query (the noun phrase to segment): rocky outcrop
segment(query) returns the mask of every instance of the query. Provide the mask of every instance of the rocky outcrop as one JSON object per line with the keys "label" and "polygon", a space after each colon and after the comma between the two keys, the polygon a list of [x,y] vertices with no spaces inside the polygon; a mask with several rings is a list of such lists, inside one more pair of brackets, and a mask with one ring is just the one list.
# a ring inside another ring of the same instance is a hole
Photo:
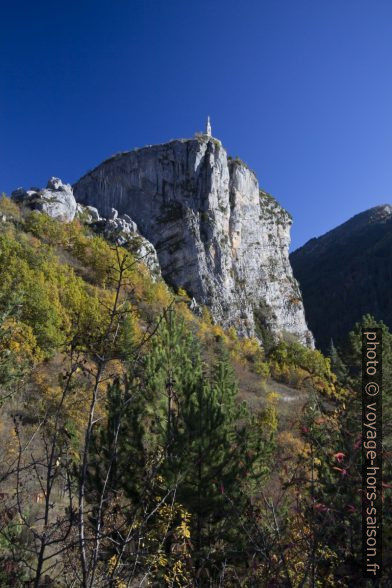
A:
{"label": "rocky outcrop", "polygon": [[145,238],[139,232],[136,223],[126,214],[119,216],[118,211],[112,207],[107,218],[101,217],[97,208],[90,206],[84,206],[78,202],[76,217],[82,222],[91,226],[96,232],[103,235],[106,239],[115,243],[120,246],[125,246],[140,260],[147,266],[150,271],[151,277],[155,280],[162,277],[158,257],[154,246]]}
{"label": "rocky outcrop", "polygon": [[108,213],[108,218],[101,217],[98,209],[92,206],[85,206],[76,202],[71,185],[65,184],[58,178],[53,177],[48,181],[46,189],[32,188],[28,190],[19,188],[12,192],[11,196],[13,200],[28,210],[42,212],[53,218],[65,222],[71,222],[76,218],[81,222],[89,225],[107,239],[121,246],[126,244],[128,249],[149,268],[153,280],[161,277],[160,267],[156,251],[153,245],[139,233],[136,223],[127,215],[119,216],[116,209],[111,208]]}
{"label": "rocky outcrop", "polygon": [[90,206],[84,206],[79,203],[77,203],[76,215],[74,216],[81,222],[86,224],[90,224],[102,220],[98,210],[94,207]]}
{"label": "rocky outcrop", "polygon": [[104,227],[104,234],[107,238],[114,239],[120,245],[124,245],[128,241],[130,236],[132,236],[138,233],[138,228],[135,222],[127,215],[118,216],[118,212],[113,209],[114,213],[110,218],[106,219]]}
{"label": "rocky outcrop", "polygon": [[185,288],[197,303],[209,306],[215,320],[224,326],[234,326],[241,335],[258,335],[263,338],[267,331],[276,334],[290,333],[312,346],[312,337],[305,322],[301,294],[292,273],[288,258],[291,218],[270,196],[260,191],[256,176],[242,161],[229,159],[219,140],[203,135],[193,139],[176,141],[119,154],[107,160],[74,184],[74,192],[78,202],[96,207],[104,217],[111,217],[113,207],[118,210],[119,218],[127,222],[126,215],[135,222],[141,235],[153,244],[157,252],[163,277],[173,286]]}
{"label": "rocky outcrop", "polygon": [[26,190],[19,188],[10,194],[14,200],[31,210],[36,210],[47,214],[52,217],[65,222],[71,222],[74,218],[76,213],[77,205],[72,188],[69,184],[63,184],[59,178],[52,177],[48,182],[46,189],[33,188]]}

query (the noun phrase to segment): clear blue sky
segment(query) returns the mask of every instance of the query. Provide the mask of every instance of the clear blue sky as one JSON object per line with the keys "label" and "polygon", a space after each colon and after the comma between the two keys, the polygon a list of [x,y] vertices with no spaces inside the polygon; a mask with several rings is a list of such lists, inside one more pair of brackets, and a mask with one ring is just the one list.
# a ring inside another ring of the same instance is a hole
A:
{"label": "clear blue sky", "polygon": [[392,1],[386,0],[70,0],[63,2],[42,0],[1,1],[0,69],[0,189],[8,193],[17,186],[43,186],[52,174],[72,183],[103,159],[116,152],[181,137],[189,137],[203,128],[206,115],[211,114],[214,135],[221,139],[230,154],[239,156],[256,171],[262,187],[273,194],[294,215],[293,246],[298,246],[368,207],[392,201]]}

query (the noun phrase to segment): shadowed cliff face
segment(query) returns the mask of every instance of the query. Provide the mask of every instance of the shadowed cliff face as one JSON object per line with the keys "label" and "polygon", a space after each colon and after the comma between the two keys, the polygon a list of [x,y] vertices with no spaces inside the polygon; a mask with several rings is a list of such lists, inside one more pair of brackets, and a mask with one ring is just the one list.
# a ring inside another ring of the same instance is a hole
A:
{"label": "shadowed cliff face", "polygon": [[179,140],[116,155],[104,162],[77,182],[73,189],[78,202],[96,206],[104,216],[114,207],[121,214],[127,214],[137,223],[140,233],[154,245],[157,251],[163,276],[172,286],[185,288],[199,303],[208,305],[215,320],[224,326],[234,326],[241,335],[255,335],[269,328],[275,333],[290,332],[311,345],[312,339],[305,322],[301,296],[288,259],[288,250],[291,218],[270,196],[260,191],[257,179],[243,162],[230,160],[220,142],[213,138],[202,136],[191,140]]}
{"label": "shadowed cliff face", "polygon": [[329,347],[332,338],[336,345],[343,341],[356,322],[365,314],[372,314],[377,321],[382,320],[390,327],[392,326],[392,304],[391,300],[392,280],[392,206],[387,204],[372,208],[357,215],[341,225],[320,237],[312,239],[291,254],[291,260],[296,278],[299,280],[305,301],[306,315],[319,347],[326,351]]}

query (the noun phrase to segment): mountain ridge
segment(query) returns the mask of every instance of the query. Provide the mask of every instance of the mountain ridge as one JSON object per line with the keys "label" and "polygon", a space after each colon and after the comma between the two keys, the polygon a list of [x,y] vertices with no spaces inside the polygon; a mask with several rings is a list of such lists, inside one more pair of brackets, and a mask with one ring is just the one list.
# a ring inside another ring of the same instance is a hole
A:
{"label": "mountain ridge", "polygon": [[[377,222],[383,218],[386,220],[392,215],[392,205],[387,203],[383,204],[380,204],[360,212],[356,214],[337,226],[316,237],[313,237],[291,252],[292,255],[306,247],[311,243],[315,243],[322,239],[326,238],[332,234],[336,235],[337,231],[348,227],[352,227],[355,221],[355,229],[358,230],[361,226],[365,226],[370,223],[367,221]],[[380,213],[381,218],[377,218],[376,213]],[[384,211],[385,215],[381,215]],[[363,223],[357,221],[364,221]]]}
{"label": "mountain ridge", "polygon": [[363,211],[321,236],[310,240],[304,245],[291,253],[290,258],[295,277],[299,281],[303,295],[306,317],[318,343],[325,351],[333,338],[338,343],[364,314],[371,314],[378,320],[384,320],[388,325],[392,325],[392,307],[388,294],[392,285],[392,205],[382,204]]}

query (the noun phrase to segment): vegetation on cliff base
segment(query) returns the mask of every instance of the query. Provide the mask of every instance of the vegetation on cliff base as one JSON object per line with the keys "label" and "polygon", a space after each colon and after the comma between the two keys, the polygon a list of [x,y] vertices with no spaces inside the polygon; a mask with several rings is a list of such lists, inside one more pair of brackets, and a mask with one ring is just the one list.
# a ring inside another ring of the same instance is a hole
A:
{"label": "vegetation on cliff base", "polygon": [[[351,335],[346,349],[336,351],[345,367],[336,378],[329,359],[296,343],[280,341],[264,351],[256,340],[238,338],[233,330],[214,325],[206,308],[201,319],[192,314],[185,291],[174,293],[161,281],[153,282],[146,267],[126,248],[116,248],[78,222],[63,224],[39,213],[24,214],[8,199],[2,199],[0,209],[7,219],[0,224],[0,459],[0,585],[9,586],[223,586],[350,586],[357,576],[358,493],[355,400],[358,396],[358,330]],[[282,428],[273,380],[306,392],[309,400],[302,414],[292,415],[288,428]],[[239,400],[250,380],[259,382],[260,405],[251,408]],[[343,452],[349,476],[341,476],[334,455]],[[386,362],[391,363],[391,336],[384,326]]]}

